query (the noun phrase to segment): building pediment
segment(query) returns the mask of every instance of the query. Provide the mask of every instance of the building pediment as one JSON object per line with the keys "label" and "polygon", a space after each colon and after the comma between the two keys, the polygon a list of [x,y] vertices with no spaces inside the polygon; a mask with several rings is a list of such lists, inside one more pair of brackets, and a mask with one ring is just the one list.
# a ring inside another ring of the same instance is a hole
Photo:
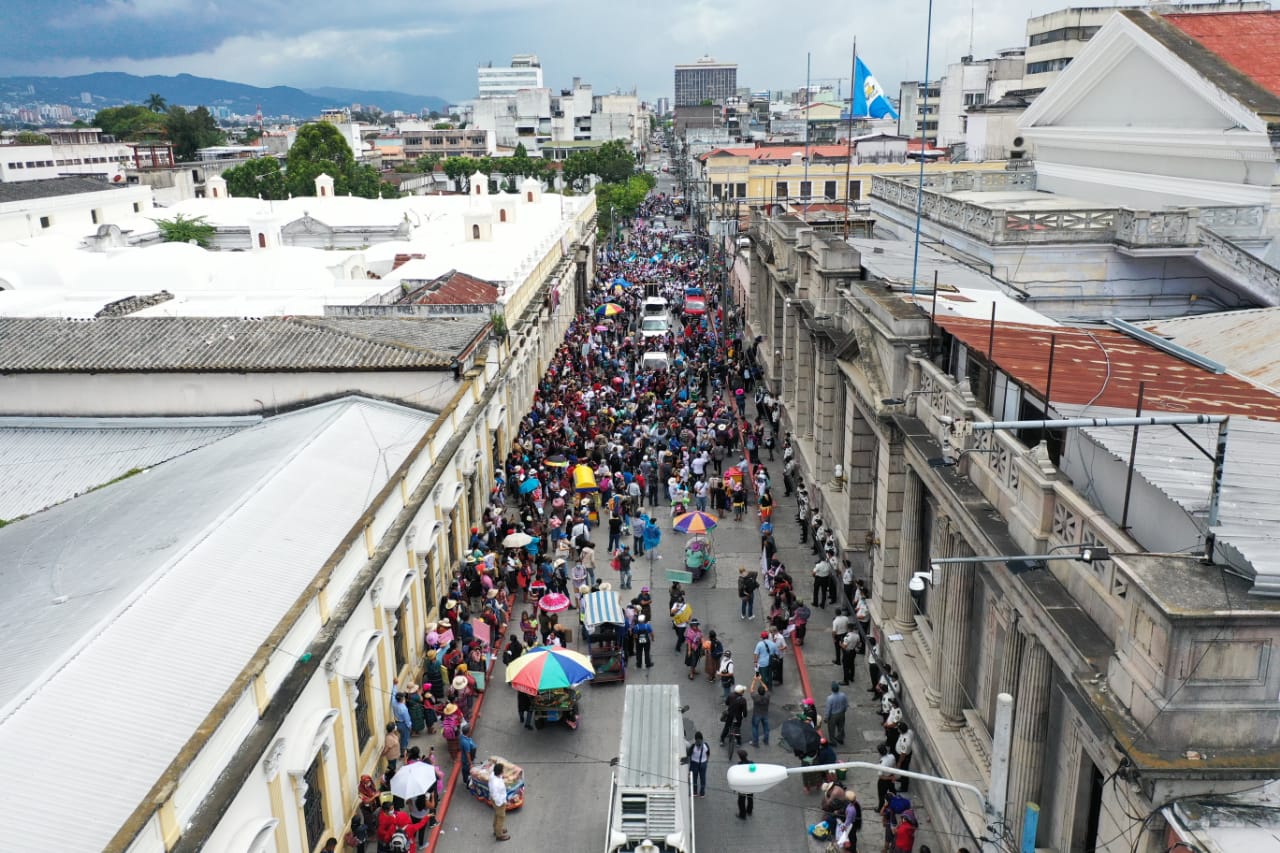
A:
{"label": "building pediment", "polygon": [[1128,16],[1115,15],[1057,79],[1026,109],[1020,126],[1030,135],[1053,129],[1093,130],[1110,128],[1139,134],[1143,129],[1183,132],[1198,130],[1219,132],[1233,130],[1265,133],[1267,121],[1251,107],[1206,75],[1205,63],[1198,62],[1195,50],[1172,50]]}

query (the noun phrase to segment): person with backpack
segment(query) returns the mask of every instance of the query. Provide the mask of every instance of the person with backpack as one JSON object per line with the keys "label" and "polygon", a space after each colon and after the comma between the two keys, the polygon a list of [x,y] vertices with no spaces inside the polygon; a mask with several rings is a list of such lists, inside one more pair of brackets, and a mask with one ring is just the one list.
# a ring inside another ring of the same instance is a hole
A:
{"label": "person with backpack", "polygon": [[651,647],[654,639],[652,626],[648,622],[647,617],[641,613],[633,630],[637,669],[653,667]]}
{"label": "person with backpack", "polygon": [[459,739],[463,718],[462,713],[457,704],[451,702],[444,707],[441,719],[442,734],[451,758],[456,763],[460,758],[460,746]]}

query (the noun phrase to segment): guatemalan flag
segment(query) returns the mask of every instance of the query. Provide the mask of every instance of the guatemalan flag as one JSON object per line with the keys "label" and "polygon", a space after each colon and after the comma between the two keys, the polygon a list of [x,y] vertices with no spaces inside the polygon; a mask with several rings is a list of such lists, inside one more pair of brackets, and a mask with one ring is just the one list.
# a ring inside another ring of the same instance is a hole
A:
{"label": "guatemalan flag", "polygon": [[868,116],[874,118],[899,118],[898,114],[891,104],[878,80],[872,75],[860,57],[855,57],[855,76],[853,115],[858,116]]}

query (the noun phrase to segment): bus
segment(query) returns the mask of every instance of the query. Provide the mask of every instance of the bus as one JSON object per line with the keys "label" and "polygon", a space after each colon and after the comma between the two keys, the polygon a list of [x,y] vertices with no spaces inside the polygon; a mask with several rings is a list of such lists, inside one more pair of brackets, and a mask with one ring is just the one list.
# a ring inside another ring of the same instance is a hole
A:
{"label": "bus", "polygon": [[677,685],[627,685],[625,692],[620,750],[611,785],[609,826],[604,853],[694,853],[693,797],[685,757],[684,719]]}

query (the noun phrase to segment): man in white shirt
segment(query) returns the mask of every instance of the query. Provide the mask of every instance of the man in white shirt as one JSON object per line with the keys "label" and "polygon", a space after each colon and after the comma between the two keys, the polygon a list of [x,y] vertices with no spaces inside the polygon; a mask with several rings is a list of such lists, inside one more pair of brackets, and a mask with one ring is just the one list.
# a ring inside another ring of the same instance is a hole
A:
{"label": "man in white shirt", "polygon": [[[898,726],[898,734],[895,749],[897,756],[897,767],[901,770],[909,770],[914,739],[914,733],[910,728],[907,722],[903,719]],[[910,779],[906,777],[901,777],[899,783],[899,789],[904,792],[908,790]]]}
{"label": "man in white shirt", "polygon": [[505,769],[503,764],[495,763],[492,768],[489,781],[489,793],[494,813],[492,826],[495,839],[501,841],[509,840],[510,836],[507,832],[505,826],[505,817],[507,806],[507,789],[503,775]]}
{"label": "man in white shirt", "polygon": [[[824,555],[814,566],[812,571],[813,581],[813,606],[821,608],[825,608],[827,602],[831,578],[832,567],[828,559]],[[834,599],[834,595],[829,596]]]}
{"label": "man in white shirt", "polygon": [[837,608],[835,617],[833,618],[831,630],[834,650],[834,657],[833,664],[839,665],[841,662],[842,643],[844,636],[849,630],[849,619],[842,608]]}

